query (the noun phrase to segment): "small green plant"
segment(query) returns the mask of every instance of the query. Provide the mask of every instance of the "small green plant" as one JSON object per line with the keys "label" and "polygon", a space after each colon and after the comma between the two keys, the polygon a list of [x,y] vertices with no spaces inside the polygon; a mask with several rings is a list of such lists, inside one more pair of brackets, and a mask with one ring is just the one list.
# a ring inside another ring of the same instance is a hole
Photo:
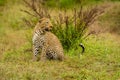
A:
{"label": "small green plant", "polygon": [[[71,50],[71,48],[77,49],[81,41],[82,42],[86,37],[85,38],[86,34],[86,31],[90,25],[94,22],[97,17],[104,12],[104,9],[103,8],[95,7],[91,9],[87,10],[83,10],[82,5],[79,9],[81,10],[79,10],[75,8],[74,7],[73,13],[72,11],[70,16],[66,11],[60,14],[59,15],[56,22],[58,23],[54,23],[54,22],[53,20],[54,25],[53,29],[53,33],[57,35],[61,41],[63,45],[64,49],[69,50]],[[91,35],[89,34],[91,33],[87,34],[87,35]]]}
{"label": "small green plant", "polygon": [[70,22],[67,20],[65,24],[66,25],[56,25],[54,24],[55,27],[53,27],[53,30],[52,30],[54,34],[56,34],[59,38],[61,41],[63,45],[64,49],[68,50],[72,48],[77,48],[78,44],[81,42],[83,35],[85,31],[86,30],[82,31],[82,29],[84,26],[85,25],[80,25],[75,27],[73,23],[74,22]]}

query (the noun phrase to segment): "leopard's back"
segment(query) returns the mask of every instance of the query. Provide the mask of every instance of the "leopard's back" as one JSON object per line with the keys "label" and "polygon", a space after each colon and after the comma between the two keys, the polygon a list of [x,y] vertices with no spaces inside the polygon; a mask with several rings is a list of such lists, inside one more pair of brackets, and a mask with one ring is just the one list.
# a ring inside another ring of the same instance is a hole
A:
{"label": "leopard's back", "polygon": [[63,50],[62,45],[57,37],[57,36],[50,32],[47,32],[45,36],[47,45],[48,45],[46,52],[46,54],[49,56],[46,56],[50,59],[57,59],[62,60],[64,55],[64,51]]}

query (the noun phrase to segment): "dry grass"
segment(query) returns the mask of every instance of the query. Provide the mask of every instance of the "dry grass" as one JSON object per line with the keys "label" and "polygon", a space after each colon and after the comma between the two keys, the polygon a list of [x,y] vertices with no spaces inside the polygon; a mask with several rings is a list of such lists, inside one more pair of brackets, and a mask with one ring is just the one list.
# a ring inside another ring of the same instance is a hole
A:
{"label": "dry grass", "polygon": [[[16,30],[9,26],[11,26],[11,22],[7,21],[7,17],[9,21],[11,19],[13,19],[14,21],[15,16],[13,15],[11,16],[9,15],[13,13],[16,6],[12,5],[14,6],[11,6],[10,12],[9,14],[9,9],[7,10],[8,12],[6,14],[5,12],[4,18],[2,17],[3,20],[1,24],[0,25],[1,26],[0,29],[0,80],[118,80],[120,77],[120,54],[119,56],[120,50],[120,36],[108,33],[104,33],[96,35],[94,35],[94,34],[90,36],[83,42],[86,48],[85,54],[78,57],[78,54],[80,54],[76,52],[71,49],[70,51],[65,53],[67,57],[67,58],[65,61],[61,62],[57,61],[35,62],[32,61],[32,53],[29,49],[31,48],[31,45],[26,35],[30,35],[28,37],[32,34],[32,29],[28,29],[26,30],[22,28],[23,29]],[[20,16],[21,14],[20,14],[16,13],[16,16]],[[4,25],[3,21],[6,20],[6,22]],[[20,19],[20,17],[16,17],[19,19]],[[22,15],[26,15],[24,14],[22,14]],[[9,16],[9,17],[7,16],[8,14]],[[1,23],[1,19],[0,21]]]}
{"label": "dry grass", "polygon": [[17,49],[24,44],[25,44],[26,40],[27,39],[23,36],[24,34],[25,36],[24,31],[10,31],[6,32],[4,36],[1,36],[0,41],[1,42],[0,45],[0,55],[1,55],[6,52],[9,51],[14,50],[12,49]]}
{"label": "dry grass", "polygon": [[119,17],[120,9],[119,10],[120,5],[120,2],[115,2],[113,3],[109,3],[110,6],[109,7],[105,14],[98,20],[101,22],[99,22],[101,26],[101,28],[102,26],[104,30],[105,28],[107,32],[108,31],[112,33],[115,33],[120,34],[120,26],[119,28],[120,24],[120,17],[119,19],[120,15]]}
{"label": "dry grass", "polygon": [[[33,80],[65,80],[88,79],[86,80],[101,79],[109,80],[111,79],[115,80],[119,78],[119,71],[120,73],[119,66],[120,57],[119,55],[120,49],[119,51],[120,45],[119,46],[120,42],[115,40],[120,39],[120,37],[116,36],[113,35],[108,33],[103,33],[105,34],[99,34],[98,36],[92,35],[85,41],[86,50],[85,54],[80,56],[80,58],[76,55],[69,56],[67,55],[67,59],[65,61],[61,62],[57,61],[35,62],[32,61],[32,52],[26,51],[26,49],[30,48],[29,43],[27,43],[21,46],[20,43],[14,44],[10,42],[8,45],[8,46],[10,45],[12,49],[13,49],[13,46],[15,47],[14,50],[4,52],[0,60],[0,79],[2,80],[7,79],[14,79]],[[12,40],[21,42],[24,43],[24,41],[22,42],[21,40],[19,41],[17,37]],[[75,54],[71,52],[67,53],[65,54],[73,54]],[[91,45],[95,43],[96,43],[95,45]],[[18,45],[20,46],[22,47],[18,47]],[[13,36],[18,35],[16,34]],[[12,47],[11,45],[9,44],[12,44]],[[16,32],[15,33],[19,33],[17,32]],[[23,40],[25,39],[21,39]],[[11,35],[10,36],[11,38]]]}

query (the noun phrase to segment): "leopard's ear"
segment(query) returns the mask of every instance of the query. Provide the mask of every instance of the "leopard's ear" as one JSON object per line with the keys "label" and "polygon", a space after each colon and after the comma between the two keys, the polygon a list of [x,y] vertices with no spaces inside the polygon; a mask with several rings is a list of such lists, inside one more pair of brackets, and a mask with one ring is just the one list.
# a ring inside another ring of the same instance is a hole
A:
{"label": "leopard's ear", "polygon": [[40,20],[39,18],[39,23],[41,23],[44,19],[45,21],[45,18],[41,18]]}
{"label": "leopard's ear", "polygon": [[44,20],[41,19],[39,19],[39,23],[40,23]]}

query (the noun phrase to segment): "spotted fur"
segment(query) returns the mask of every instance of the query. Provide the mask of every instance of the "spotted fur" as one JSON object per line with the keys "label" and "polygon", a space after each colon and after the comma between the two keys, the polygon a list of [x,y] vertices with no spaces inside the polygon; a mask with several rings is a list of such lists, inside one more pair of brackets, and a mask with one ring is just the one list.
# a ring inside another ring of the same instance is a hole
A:
{"label": "spotted fur", "polygon": [[52,60],[50,59],[57,60],[63,60],[64,58],[64,54],[62,46],[58,38],[52,33],[49,31],[52,29],[52,25],[49,19],[45,18],[42,18],[37,24],[35,27],[33,37],[33,51],[35,58],[39,53],[40,55],[41,60],[49,59]]}

